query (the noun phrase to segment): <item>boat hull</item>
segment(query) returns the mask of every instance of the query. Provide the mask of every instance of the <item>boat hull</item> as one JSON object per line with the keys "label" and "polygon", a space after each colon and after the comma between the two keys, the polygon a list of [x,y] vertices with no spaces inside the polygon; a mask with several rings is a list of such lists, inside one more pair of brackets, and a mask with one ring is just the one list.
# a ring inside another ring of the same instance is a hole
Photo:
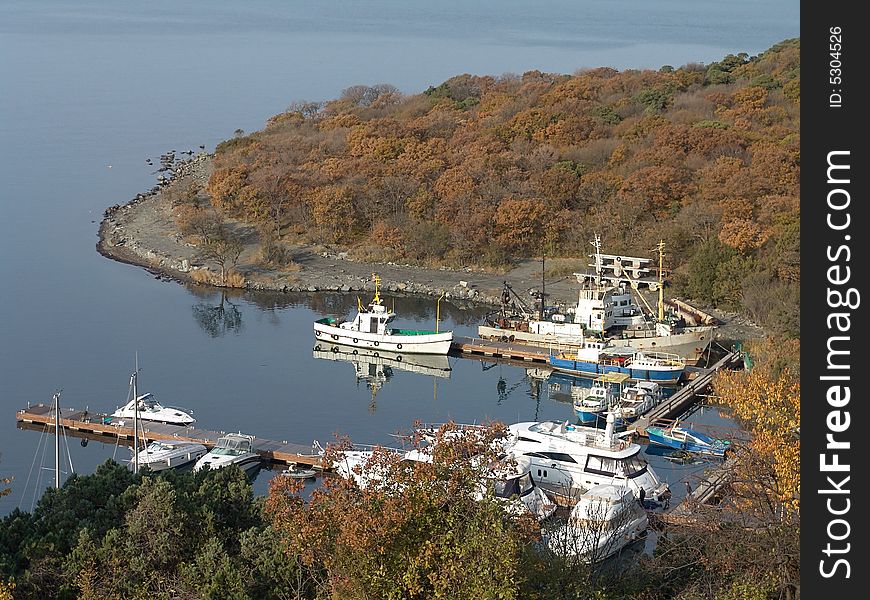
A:
{"label": "boat hull", "polygon": [[[690,331],[664,336],[644,336],[639,332],[625,332],[613,337],[613,343],[622,347],[627,347],[640,351],[659,351],[677,354],[691,364],[697,363],[713,339],[714,326],[692,327]],[[562,350],[580,349],[584,338],[576,336],[559,336],[551,334],[541,334],[484,325],[479,325],[478,336],[484,339],[506,340],[549,348],[558,348]]]}
{"label": "boat hull", "polygon": [[403,334],[380,334],[361,332],[328,325],[323,323],[315,322],[314,329],[316,339],[326,344],[339,344],[353,347],[369,349],[375,352],[381,350],[403,354],[426,354],[445,355],[449,352],[453,338],[453,331],[440,333],[409,335]]}
{"label": "boat hull", "polygon": [[162,457],[147,457],[143,459],[140,454],[139,464],[143,467],[148,467],[151,471],[158,472],[187,465],[196,461],[207,453],[206,447],[202,446],[201,449],[197,449]]}
{"label": "boat hull", "polygon": [[574,374],[578,374],[589,377],[594,377],[612,372],[625,373],[635,380],[645,380],[668,384],[677,384],[681,378],[684,370],[683,366],[669,366],[641,368],[630,367],[569,359],[550,355],[549,364],[558,370]]}

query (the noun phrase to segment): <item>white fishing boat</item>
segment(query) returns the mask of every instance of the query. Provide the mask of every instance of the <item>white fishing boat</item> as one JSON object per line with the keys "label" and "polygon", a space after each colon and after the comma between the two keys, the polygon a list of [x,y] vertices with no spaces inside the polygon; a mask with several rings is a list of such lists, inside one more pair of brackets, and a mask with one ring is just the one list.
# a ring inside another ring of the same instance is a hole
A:
{"label": "white fishing boat", "polygon": [[592,487],[583,494],[572,510],[569,519],[565,525],[549,533],[547,539],[549,547],[558,554],[565,556],[578,556],[588,563],[596,563],[616,554],[626,546],[644,535],[649,525],[647,514],[630,490],[622,486],[607,484]]}
{"label": "white fishing boat", "polygon": [[[598,337],[615,345],[639,351],[660,351],[676,354],[692,363],[697,362],[712,341],[715,327],[710,316],[677,301],[668,303],[672,310],[665,310],[663,270],[664,244],[659,243],[659,278],[648,279],[650,259],[602,254],[600,237],[596,235],[593,245],[595,249],[592,273],[575,273],[580,287],[577,304],[561,312],[545,309],[542,301],[536,316],[506,284],[503,294],[501,314],[478,327],[478,335],[483,338],[515,341],[572,351],[583,346],[586,339]],[[638,304],[633,291],[643,288],[658,292],[657,312],[648,305],[642,295],[636,295],[644,304],[647,312]]]}
{"label": "white fishing boat", "polygon": [[661,481],[651,465],[646,461],[638,444],[630,443],[614,432],[615,415],[608,411],[605,429],[601,429],[551,421],[539,422],[524,422],[511,425],[510,430],[517,440],[511,451],[517,458],[526,457],[530,462],[530,472],[533,479],[550,495],[565,504],[574,504],[581,495],[595,485],[616,484],[631,490],[636,497],[661,502],[671,494],[667,485]]}
{"label": "white fishing boat", "polygon": [[324,317],[314,322],[314,332],[319,343],[334,344],[371,349],[377,357],[379,350],[390,351],[400,354],[430,354],[447,355],[453,339],[453,331],[438,332],[439,315],[436,314],[436,330],[418,330],[394,328],[387,326],[395,319],[396,314],[384,305],[379,293],[380,278],[375,274],[375,296],[365,309],[359,301],[358,313],[354,320],[342,322],[334,317]]}
{"label": "white fishing boat", "polygon": [[199,471],[205,468],[217,469],[232,465],[237,465],[247,473],[251,473],[261,465],[261,457],[254,450],[254,436],[231,433],[219,438],[216,445],[206,454],[197,461],[194,467],[194,471]]}
{"label": "white fishing boat", "polygon": [[206,454],[207,450],[204,445],[192,442],[167,440],[158,440],[150,443],[138,453],[138,461],[139,467],[148,467],[153,471],[160,471],[185,465],[198,460]]}

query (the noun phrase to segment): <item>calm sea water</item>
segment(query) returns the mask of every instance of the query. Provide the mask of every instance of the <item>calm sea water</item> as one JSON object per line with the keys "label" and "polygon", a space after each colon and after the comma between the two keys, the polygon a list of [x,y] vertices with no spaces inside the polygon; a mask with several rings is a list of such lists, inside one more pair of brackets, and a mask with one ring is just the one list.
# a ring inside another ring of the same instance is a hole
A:
{"label": "calm sea water", "polygon": [[[391,442],[390,434],[414,421],[570,418],[570,406],[554,399],[521,368],[452,359],[450,378],[434,378],[396,369],[373,398],[367,382],[357,378],[353,364],[314,358],[311,321],[324,313],[349,310],[356,299],[331,296],[239,296],[228,299],[241,324],[229,328],[204,318],[222,304],[220,294],[156,280],[143,270],[104,259],[93,250],[102,210],[152,186],[154,177],[144,161],[170,149],[212,148],[236,129],[254,130],[292,101],[329,99],[351,84],[389,82],[410,94],[460,73],[497,74],[530,70],[570,72],[583,67],[649,68],[715,60],[730,52],[756,53],[799,32],[798,0],[710,2],[697,0],[555,1],[287,0],[123,3],[99,0],[68,2],[0,2],[0,400],[0,476],[14,476],[13,494],[0,500],[0,515],[20,506],[30,509],[34,487],[43,488],[51,473],[40,470],[39,433],[15,429],[14,410],[29,403],[48,402],[57,388],[65,405],[110,410],[125,399],[135,352],[140,357],[142,387],[166,402],[194,408],[202,426],[306,443],[342,432],[361,442]],[[117,451],[112,445],[70,443],[75,470],[85,474]],[[396,307],[407,325],[433,323],[433,301],[397,298]],[[446,327],[469,333],[483,313],[442,307]],[[661,475],[676,485],[690,472],[655,459]],[[261,493],[271,472],[262,472],[255,484]]]}

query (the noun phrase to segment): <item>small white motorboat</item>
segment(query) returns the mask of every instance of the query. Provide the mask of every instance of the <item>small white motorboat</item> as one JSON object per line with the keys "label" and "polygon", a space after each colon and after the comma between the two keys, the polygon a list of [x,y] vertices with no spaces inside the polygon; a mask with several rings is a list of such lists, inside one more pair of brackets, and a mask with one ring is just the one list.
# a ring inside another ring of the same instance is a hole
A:
{"label": "small white motorboat", "polygon": [[219,438],[216,445],[206,454],[199,459],[194,467],[194,471],[199,471],[205,468],[216,469],[236,464],[249,474],[261,465],[261,457],[254,450],[254,436],[231,433]]}
{"label": "small white motorboat", "polygon": [[316,478],[316,471],[312,468],[301,467],[296,463],[290,463],[287,469],[281,472],[282,476],[298,479],[303,479]]}
{"label": "small white motorboat", "polygon": [[148,467],[153,471],[160,471],[185,465],[198,460],[208,452],[204,445],[192,442],[165,440],[152,441],[152,442],[138,453],[138,463],[140,467]]}
{"label": "small white motorboat", "polygon": [[[158,402],[150,392],[138,396],[138,419],[186,426],[192,424],[196,421],[189,410],[174,407],[164,406]],[[111,416],[122,419],[134,419],[135,402],[131,399],[126,405],[116,410]]]}

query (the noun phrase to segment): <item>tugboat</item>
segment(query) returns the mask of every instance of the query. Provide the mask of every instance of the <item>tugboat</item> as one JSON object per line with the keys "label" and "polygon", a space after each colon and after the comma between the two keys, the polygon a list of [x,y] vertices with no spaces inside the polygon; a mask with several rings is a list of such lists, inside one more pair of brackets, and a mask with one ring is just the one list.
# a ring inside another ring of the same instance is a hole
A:
{"label": "tugboat", "polygon": [[397,314],[385,307],[379,293],[381,278],[373,273],[375,285],[375,296],[365,309],[360,301],[357,315],[353,321],[340,322],[336,317],[324,317],[314,322],[315,338],[327,344],[337,344],[374,350],[374,356],[378,356],[378,350],[392,351],[401,354],[426,354],[447,355],[453,339],[453,331],[438,332],[438,316],[436,316],[436,330],[416,330],[392,328],[387,327],[395,318]]}

